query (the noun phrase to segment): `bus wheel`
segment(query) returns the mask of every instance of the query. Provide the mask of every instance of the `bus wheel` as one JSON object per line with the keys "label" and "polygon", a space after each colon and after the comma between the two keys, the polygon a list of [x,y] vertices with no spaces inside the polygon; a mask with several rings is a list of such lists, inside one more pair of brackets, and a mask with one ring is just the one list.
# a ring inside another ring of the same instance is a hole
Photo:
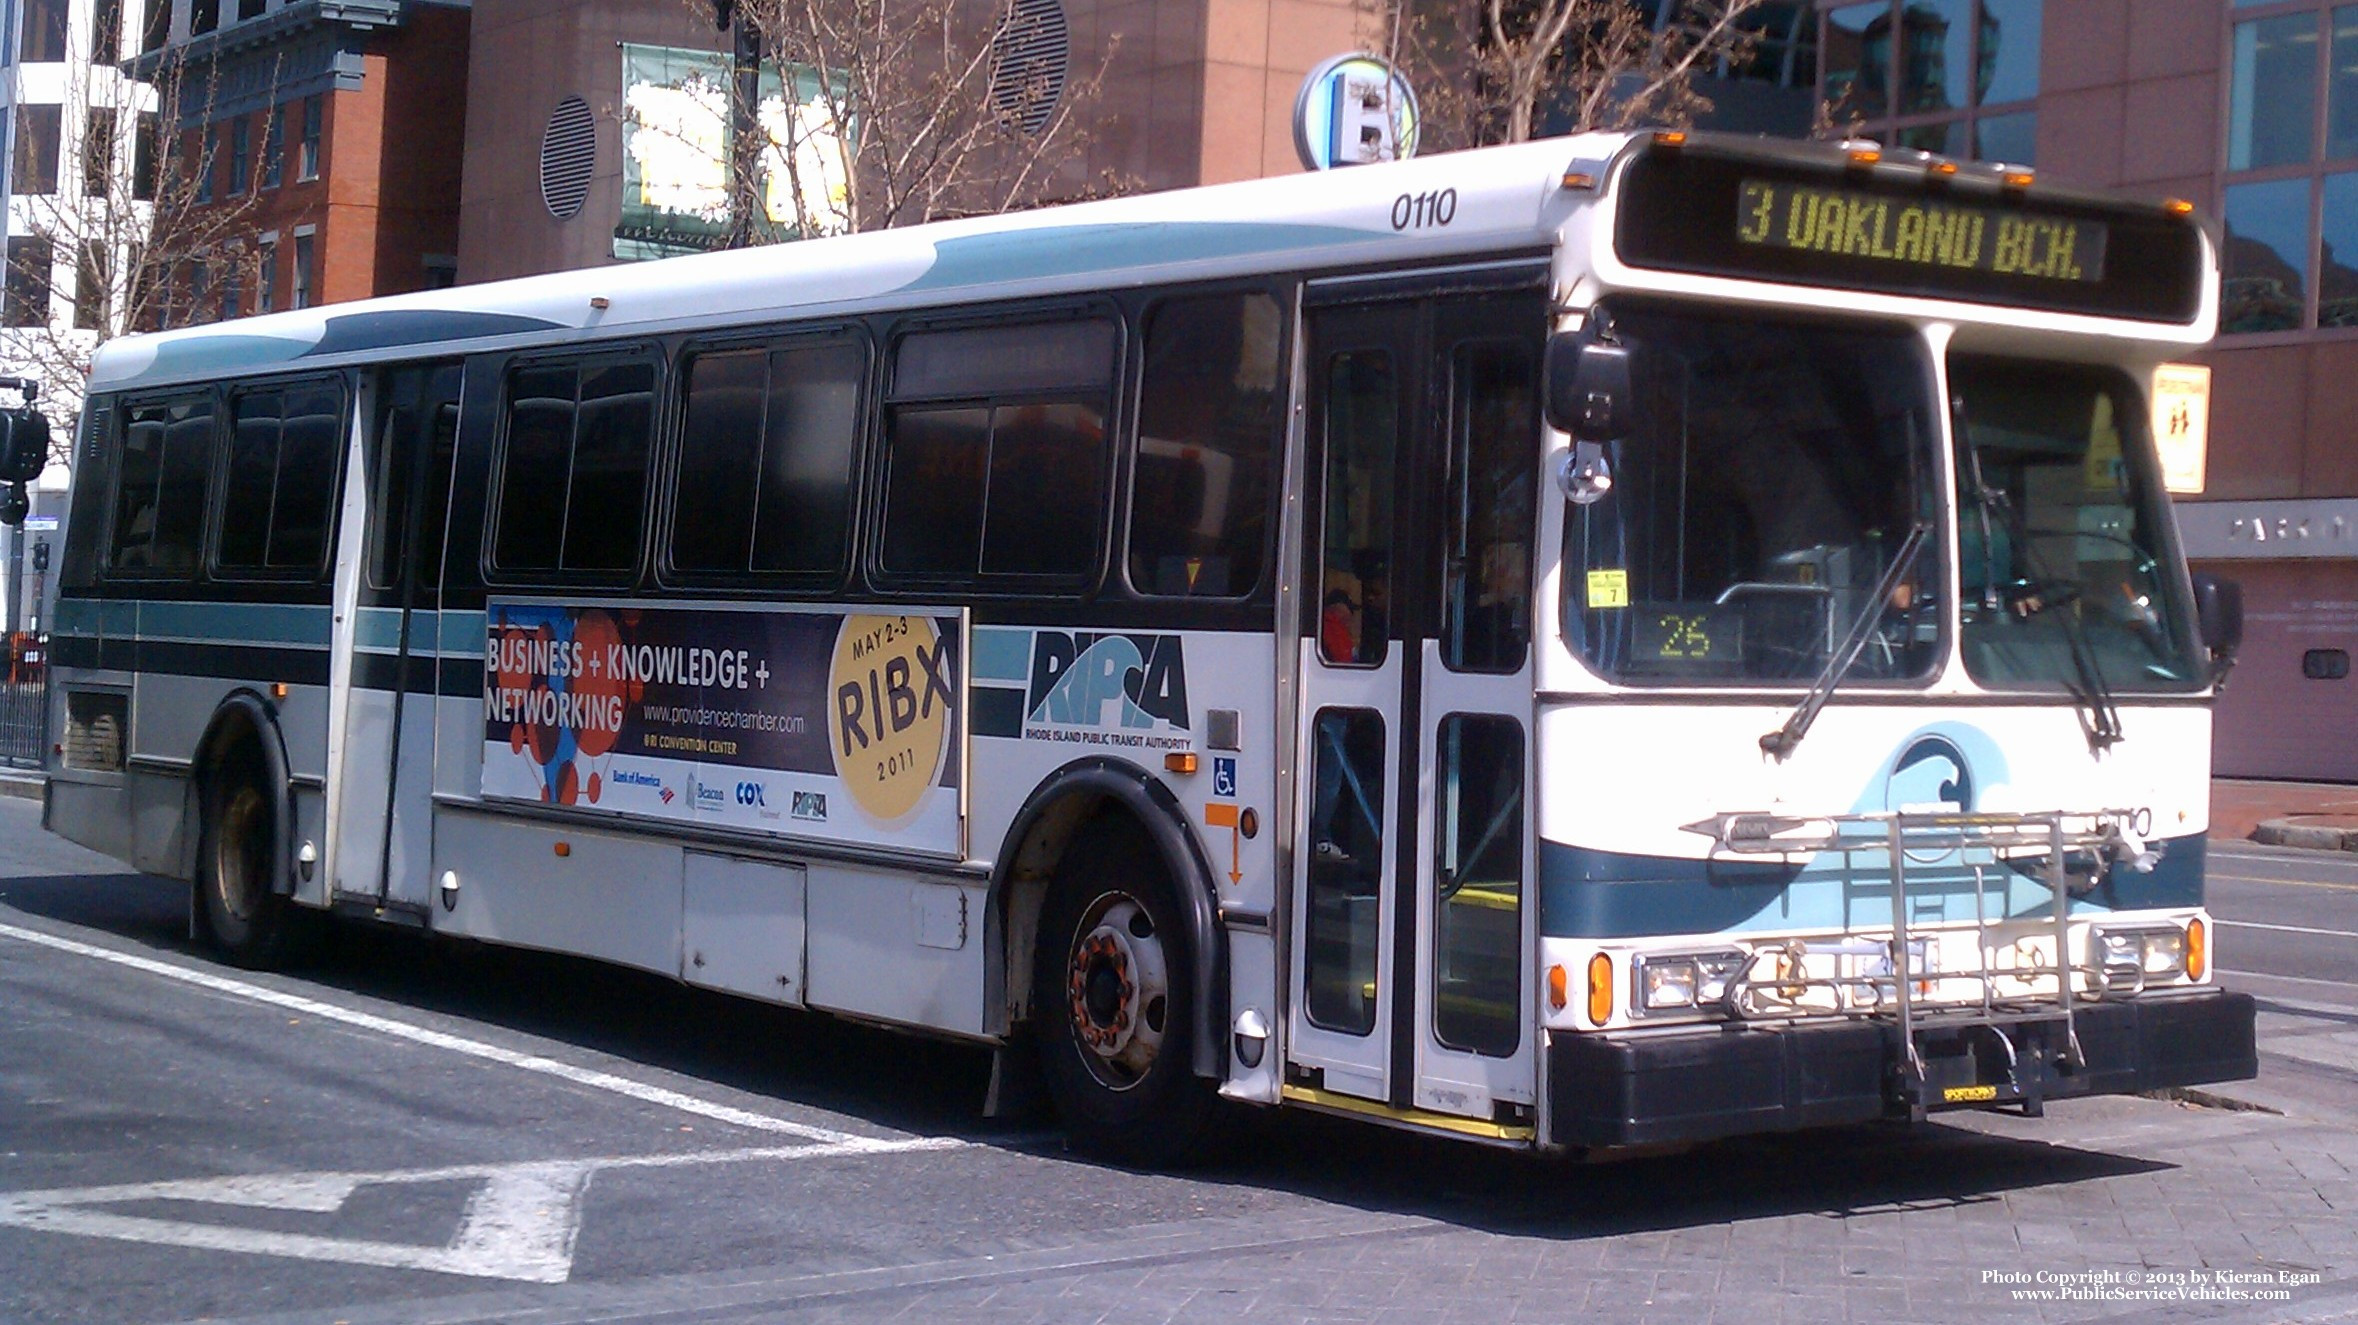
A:
{"label": "bus wheel", "polygon": [[211,935],[229,961],[241,967],[263,969],[285,965],[299,957],[313,928],[311,919],[272,887],[278,809],[243,760],[233,759],[207,784],[198,883]]}
{"label": "bus wheel", "polygon": [[1193,1073],[1191,1036],[1192,956],[1178,901],[1163,865],[1145,843],[1113,822],[1087,827],[1063,858],[1046,902],[1037,954],[1033,1008],[1049,1091],[1073,1139],[1083,1150],[1122,1162],[1164,1167],[1187,1159],[1210,1114],[1214,1088]]}

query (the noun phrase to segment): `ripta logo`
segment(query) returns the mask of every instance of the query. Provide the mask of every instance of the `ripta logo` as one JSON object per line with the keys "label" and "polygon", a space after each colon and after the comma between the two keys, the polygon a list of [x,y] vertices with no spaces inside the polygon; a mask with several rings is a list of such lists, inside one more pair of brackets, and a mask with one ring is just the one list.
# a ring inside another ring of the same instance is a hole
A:
{"label": "ripta logo", "polygon": [[1174,635],[1071,633],[1035,630],[1026,705],[1029,721],[1066,726],[1150,730],[1160,724],[1183,732],[1190,726],[1182,638]]}

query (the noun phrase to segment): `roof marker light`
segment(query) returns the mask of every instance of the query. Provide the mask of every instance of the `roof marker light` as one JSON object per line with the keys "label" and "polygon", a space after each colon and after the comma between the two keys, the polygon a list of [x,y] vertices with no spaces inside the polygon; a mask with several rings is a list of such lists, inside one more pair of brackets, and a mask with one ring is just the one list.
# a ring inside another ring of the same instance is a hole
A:
{"label": "roof marker light", "polygon": [[2163,206],[2165,211],[2172,215],[2181,216],[2190,215],[2194,209],[2194,204],[2190,201],[2177,198],[2169,198],[2164,201]]}
{"label": "roof marker light", "polygon": [[1684,145],[1688,139],[1688,134],[1683,131],[1657,131],[1653,136],[1653,143],[1658,146],[1676,148]]}
{"label": "roof marker light", "polygon": [[1954,177],[1958,172],[1958,167],[1955,162],[1947,160],[1937,160],[1928,167],[1930,174],[1941,177]]}
{"label": "roof marker light", "polygon": [[1567,169],[1561,178],[1561,187],[1568,190],[1586,190],[1595,189],[1597,182],[1595,175],[1587,171],[1575,169]]}
{"label": "roof marker light", "polygon": [[1872,166],[1881,160],[1883,154],[1879,148],[1871,147],[1853,147],[1847,152],[1850,165],[1859,167]]}
{"label": "roof marker light", "polygon": [[2011,189],[2027,189],[2033,183],[2034,173],[2028,169],[2006,169],[2001,174],[2001,182],[2004,187]]}

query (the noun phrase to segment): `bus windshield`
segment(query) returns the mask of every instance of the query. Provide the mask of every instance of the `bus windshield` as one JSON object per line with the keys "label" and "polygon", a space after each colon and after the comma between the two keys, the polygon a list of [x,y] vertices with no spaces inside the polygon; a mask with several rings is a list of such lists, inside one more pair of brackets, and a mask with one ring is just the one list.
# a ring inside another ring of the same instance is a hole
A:
{"label": "bus windshield", "polygon": [[1919,343],[1909,331],[1631,307],[1611,312],[1613,330],[1632,349],[1635,416],[1632,434],[1607,447],[1614,484],[1600,499],[1568,512],[1564,616],[1571,645],[1598,671],[1615,679],[1678,684],[1806,683],[1815,678],[1863,614],[1874,618],[1866,647],[1846,674],[1852,682],[1924,677],[1935,661],[1939,628],[1930,588],[1940,582],[1939,558],[1923,554],[1880,606],[1868,601],[1914,524],[1931,521],[1937,497],[1930,373]]}
{"label": "bus windshield", "polygon": [[2159,533],[2166,515],[2143,427],[2142,397],[2116,370],[1960,355],[1951,360],[1951,381],[1957,415],[1962,644],[1968,673],[1983,686],[2048,688],[2086,685],[2075,649],[2113,690],[2191,689],[2204,683],[2190,631],[2191,613],[2180,600]]}

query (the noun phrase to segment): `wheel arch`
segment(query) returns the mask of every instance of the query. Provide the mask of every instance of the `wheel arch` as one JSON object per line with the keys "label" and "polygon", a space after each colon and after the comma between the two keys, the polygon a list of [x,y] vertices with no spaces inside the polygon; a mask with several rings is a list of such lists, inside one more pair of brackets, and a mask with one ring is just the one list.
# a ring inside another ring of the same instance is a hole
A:
{"label": "wheel arch", "polygon": [[1060,767],[1037,787],[1013,821],[1001,847],[989,902],[1004,942],[1002,975],[1010,1024],[1027,1018],[1037,933],[1047,889],[1069,845],[1082,826],[1108,813],[1123,817],[1151,844],[1179,894],[1190,941],[1193,1000],[1188,1013],[1193,1037],[1191,1068],[1196,1075],[1216,1079],[1224,1075],[1227,955],[1211,865],[1175,794],[1134,763],[1106,757],[1087,757]]}
{"label": "wheel arch", "polygon": [[[285,741],[273,707],[256,692],[242,688],[225,697],[217,707],[195,749],[192,761],[192,805],[196,831],[187,835],[198,855],[190,872],[192,890],[201,887],[208,798],[225,762],[243,741],[253,747],[266,793],[274,798],[272,892],[290,896],[294,889],[293,869],[294,806]],[[197,923],[202,923],[202,905],[195,908]]]}

